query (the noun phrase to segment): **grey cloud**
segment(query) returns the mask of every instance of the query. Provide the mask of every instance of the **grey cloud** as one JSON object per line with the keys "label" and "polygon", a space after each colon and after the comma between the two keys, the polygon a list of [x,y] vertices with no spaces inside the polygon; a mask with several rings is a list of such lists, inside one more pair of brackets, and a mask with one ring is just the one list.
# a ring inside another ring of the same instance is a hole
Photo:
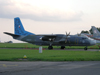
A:
{"label": "grey cloud", "polygon": [[[64,12],[66,11],[61,12],[60,10],[56,10],[58,11],[54,10],[50,9],[51,10],[47,9],[40,8],[36,6],[32,6],[28,4],[23,3],[19,3],[18,6],[16,3],[6,0],[0,0],[0,18],[11,18],[11,19],[15,17],[18,17],[31,19],[37,21],[47,21],[60,22],[65,21],[63,22],[74,21],[80,21],[81,19],[82,14],[83,16],[83,12],[78,11],[80,12]],[[50,11],[52,10],[52,12]]]}

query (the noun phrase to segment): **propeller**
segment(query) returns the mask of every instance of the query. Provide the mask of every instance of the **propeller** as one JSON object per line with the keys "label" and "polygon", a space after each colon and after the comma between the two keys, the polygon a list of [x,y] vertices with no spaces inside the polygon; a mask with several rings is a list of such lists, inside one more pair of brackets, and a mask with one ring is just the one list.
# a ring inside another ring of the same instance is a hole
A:
{"label": "propeller", "polygon": [[69,36],[70,35],[70,31],[68,35],[66,31],[66,36]]}
{"label": "propeller", "polygon": [[70,31],[67,35],[67,31],[66,33],[66,37],[65,44],[67,41],[69,34],[70,36]]}

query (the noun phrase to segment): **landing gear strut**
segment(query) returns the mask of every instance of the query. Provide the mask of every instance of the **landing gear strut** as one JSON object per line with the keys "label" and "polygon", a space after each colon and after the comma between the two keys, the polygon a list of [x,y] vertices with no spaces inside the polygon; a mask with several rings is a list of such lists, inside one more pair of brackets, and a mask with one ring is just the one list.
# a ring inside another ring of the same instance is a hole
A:
{"label": "landing gear strut", "polygon": [[54,48],[51,46],[48,47],[49,51],[50,50]]}

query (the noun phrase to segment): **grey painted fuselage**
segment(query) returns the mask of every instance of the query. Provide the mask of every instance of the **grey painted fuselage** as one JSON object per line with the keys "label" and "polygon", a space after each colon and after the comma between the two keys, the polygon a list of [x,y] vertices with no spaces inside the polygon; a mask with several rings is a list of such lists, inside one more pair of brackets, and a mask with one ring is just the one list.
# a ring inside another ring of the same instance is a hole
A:
{"label": "grey painted fuselage", "polygon": [[[80,36],[70,35],[66,40],[66,35],[60,34],[56,34],[56,37],[54,41],[44,41],[39,38],[43,37],[45,36],[39,35],[41,36],[35,35],[21,36],[20,36],[16,38],[14,36],[15,39],[27,42],[32,44],[39,45],[43,45],[47,46],[51,44],[54,46],[88,46],[93,45],[96,43],[93,41],[94,40],[86,37],[82,37]],[[64,41],[67,40],[66,42]]]}

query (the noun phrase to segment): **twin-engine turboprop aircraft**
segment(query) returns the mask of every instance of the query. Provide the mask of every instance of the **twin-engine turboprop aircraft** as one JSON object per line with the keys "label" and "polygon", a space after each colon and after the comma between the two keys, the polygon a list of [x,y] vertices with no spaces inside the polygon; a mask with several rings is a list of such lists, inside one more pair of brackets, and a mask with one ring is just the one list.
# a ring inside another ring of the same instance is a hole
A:
{"label": "twin-engine turboprop aircraft", "polygon": [[53,35],[55,34],[47,35],[37,35],[33,33],[26,31],[23,26],[21,22],[19,17],[15,17],[17,18],[14,18],[14,29],[15,33],[13,35],[12,33],[4,32],[4,33],[9,35],[13,37],[14,39],[24,41],[32,44],[44,46],[48,46],[48,49],[53,49],[53,46],[61,46],[61,49],[64,49],[66,45],[67,46],[86,46],[84,49],[87,50],[87,46],[89,46],[97,44],[96,43],[96,41],[86,36],[82,36],[72,35],[66,33],[66,35],[62,34],[57,34]]}

